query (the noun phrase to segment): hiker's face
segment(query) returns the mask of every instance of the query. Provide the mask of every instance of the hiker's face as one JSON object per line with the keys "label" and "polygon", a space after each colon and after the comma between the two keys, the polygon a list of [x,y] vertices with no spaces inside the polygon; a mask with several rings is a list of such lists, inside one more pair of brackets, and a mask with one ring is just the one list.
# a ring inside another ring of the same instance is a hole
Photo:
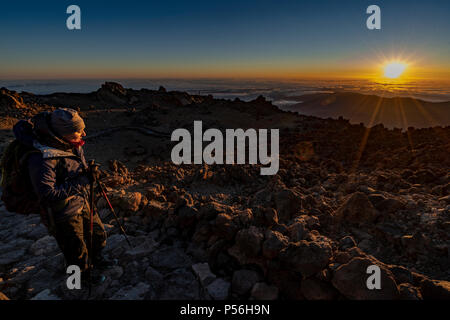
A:
{"label": "hiker's face", "polygon": [[84,129],[82,130],[69,135],[64,136],[64,139],[69,142],[76,143],[80,142],[84,136],[86,136]]}

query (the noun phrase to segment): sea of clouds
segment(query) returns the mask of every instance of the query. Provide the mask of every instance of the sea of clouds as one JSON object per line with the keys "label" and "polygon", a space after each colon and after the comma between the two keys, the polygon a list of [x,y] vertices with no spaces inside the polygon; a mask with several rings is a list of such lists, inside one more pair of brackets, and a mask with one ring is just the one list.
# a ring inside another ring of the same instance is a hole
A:
{"label": "sea of clouds", "polygon": [[340,91],[359,92],[359,93],[381,95],[388,97],[398,96],[403,97],[411,97],[433,102],[450,101],[450,82],[446,83],[435,81],[411,81],[407,83],[394,85],[363,80],[309,80],[287,81],[209,79],[197,79],[193,80],[187,79],[93,79],[80,80],[0,80],[0,86],[20,92],[24,91],[36,94],[48,94],[58,92],[86,93],[95,91],[106,81],[114,81],[120,83],[126,88],[140,89],[144,88],[157,90],[159,86],[163,86],[170,91],[174,90],[185,91],[191,94],[211,95],[219,99],[233,99],[238,98],[244,101],[250,101],[261,95],[280,107],[287,106],[301,102],[301,95],[315,93],[328,93]]}

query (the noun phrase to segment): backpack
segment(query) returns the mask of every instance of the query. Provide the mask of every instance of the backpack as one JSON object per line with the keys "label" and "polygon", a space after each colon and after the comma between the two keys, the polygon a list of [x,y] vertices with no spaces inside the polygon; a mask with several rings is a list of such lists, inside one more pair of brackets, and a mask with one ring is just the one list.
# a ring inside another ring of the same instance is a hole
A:
{"label": "backpack", "polygon": [[1,200],[3,201],[7,210],[11,212],[15,212],[21,214],[29,214],[33,213],[40,214],[42,210],[40,205],[38,196],[34,192],[28,172],[27,161],[29,156],[33,153],[40,153],[39,150],[31,146],[25,144],[16,139],[10,143],[4,152],[0,163],[2,176],[1,182],[2,192]]}

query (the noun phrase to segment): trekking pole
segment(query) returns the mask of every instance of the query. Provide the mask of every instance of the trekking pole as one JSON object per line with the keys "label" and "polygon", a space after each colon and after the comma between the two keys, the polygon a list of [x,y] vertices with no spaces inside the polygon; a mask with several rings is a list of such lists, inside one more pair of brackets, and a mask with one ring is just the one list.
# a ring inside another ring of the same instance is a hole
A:
{"label": "trekking pole", "polygon": [[93,270],[92,261],[93,239],[93,221],[94,199],[94,189],[95,175],[93,174],[96,170],[96,166],[94,160],[90,160],[89,163],[89,168],[91,172],[90,191],[90,239],[89,244],[90,248],[88,253],[88,257],[89,283],[89,297],[91,293],[92,277],[92,268]]}
{"label": "trekking pole", "polygon": [[121,231],[130,247],[130,248],[134,248],[133,247],[127,236],[127,235],[122,225],[119,220],[117,215],[108,198],[105,191],[105,188],[102,183],[103,182],[97,181],[97,183],[100,188],[102,195],[105,199],[108,204],[108,205],[116,220],[120,230]]}
{"label": "trekking pole", "polygon": [[[113,214],[116,221],[119,227],[120,231],[121,231],[130,247],[130,248],[134,248],[129,240],[127,235],[116,213],[107,196],[103,183],[97,179],[96,181],[98,186],[100,189],[102,195],[108,204],[110,210]],[[93,173],[95,173],[98,167],[98,165],[92,165]],[[94,163],[92,159],[90,163]]]}

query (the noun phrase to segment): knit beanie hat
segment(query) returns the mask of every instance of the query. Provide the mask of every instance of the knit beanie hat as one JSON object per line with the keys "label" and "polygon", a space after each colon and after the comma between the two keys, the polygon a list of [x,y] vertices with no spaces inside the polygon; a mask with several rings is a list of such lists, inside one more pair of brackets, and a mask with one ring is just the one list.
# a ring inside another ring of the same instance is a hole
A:
{"label": "knit beanie hat", "polygon": [[53,111],[51,115],[51,125],[56,134],[61,137],[81,131],[86,127],[83,120],[75,110],[67,108],[61,108]]}

